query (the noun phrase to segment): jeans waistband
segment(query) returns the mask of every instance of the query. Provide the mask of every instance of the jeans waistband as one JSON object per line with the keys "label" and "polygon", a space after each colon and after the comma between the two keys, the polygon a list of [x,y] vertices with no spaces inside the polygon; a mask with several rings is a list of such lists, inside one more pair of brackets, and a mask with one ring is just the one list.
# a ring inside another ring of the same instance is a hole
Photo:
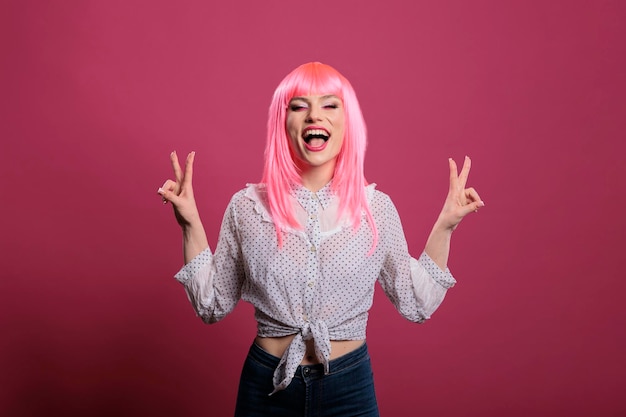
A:
{"label": "jeans waistband", "polygon": [[[354,350],[337,358],[333,359],[329,361],[329,369],[330,373],[338,372],[346,368],[348,368],[360,362],[364,359],[368,359],[369,355],[366,341],[361,346]],[[249,356],[262,364],[273,369],[277,368],[280,361],[280,358],[269,353],[255,343],[253,343],[249,351]],[[316,371],[321,370],[323,373],[323,364],[315,364],[311,365],[300,365],[296,371],[296,375],[300,374],[302,369],[306,368],[312,371]]]}

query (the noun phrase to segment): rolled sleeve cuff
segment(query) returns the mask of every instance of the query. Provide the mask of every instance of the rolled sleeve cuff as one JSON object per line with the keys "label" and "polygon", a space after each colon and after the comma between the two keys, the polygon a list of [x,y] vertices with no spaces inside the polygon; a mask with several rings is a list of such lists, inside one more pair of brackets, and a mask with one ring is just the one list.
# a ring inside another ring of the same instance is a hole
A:
{"label": "rolled sleeve cuff", "polygon": [[213,254],[212,256],[211,250],[208,248],[201,252],[188,263],[182,267],[180,271],[175,274],[174,278],[181,283],[184,284],[190,279],[195,276],[197,276],[201,269],[207,265],[211,261]]}
{"label": "rolled sleeve cuff", "polygon": [[452,275],[449,269],[442,270],[424,251],[419,258],[418,261],[420,264],[433,279],[442,286],[447,289],[452,287],[457,283],[456,279]]}

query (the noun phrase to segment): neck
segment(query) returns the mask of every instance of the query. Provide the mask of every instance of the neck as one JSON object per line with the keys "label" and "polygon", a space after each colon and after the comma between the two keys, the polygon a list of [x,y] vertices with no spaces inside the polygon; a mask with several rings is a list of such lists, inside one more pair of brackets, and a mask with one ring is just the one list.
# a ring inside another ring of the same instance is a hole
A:
{"label": "neck", "polygon": [[331,166],[307,167],[307,169],[302,170],[301,177],[302,185],[309,190],[313,192],[317,192],[322,188],[327,185],[329,181],[333,178],[334,170],[334,164]]}

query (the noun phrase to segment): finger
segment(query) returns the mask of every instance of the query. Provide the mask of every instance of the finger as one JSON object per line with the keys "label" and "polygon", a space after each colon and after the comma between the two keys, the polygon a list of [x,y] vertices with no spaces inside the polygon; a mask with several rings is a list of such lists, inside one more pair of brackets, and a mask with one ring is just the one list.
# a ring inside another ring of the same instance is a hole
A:
{"label": "finger", "polygon": [[177,186],[176,182],[170,179],[166,180],[159,190],[162,190],[171,192],[175,192],[177,187]]}
{"label": "finger", "polygon": [[465,156],[463,167],[459,176],[459,187],[463,189],[466,185],[470,170],[471,166],[471,159],[467,156]]}
{"label": "finger", "polygon": [[158,188],[157,192],[161,197],[164,204],[165,204],[169,201],[175,203],[178,201],[178,197],[176,189],[177,187],[177,183],[171,180],[167,180],[162,187]]}
{"label": "finger", "polygon": [[179,163],[178,158],[176,151],[173,151],[170,155],[170,159],[174,173],[176,181],[176,182],[181,183],[183,179],[183,175],[182,170]]}
{"label": "finger", "polygon": [[157,192],[161,197],[163,204],[167,204],[168,201],[166,195],[167,195],[167,191],[162,187],[160,188],[158,188]]}
{"label": "finger", "polygon": [[484,208],[484,204],[482,201],[478,201],[466,205],[462,207],[462,209],[461,216],[464,217],[469,214],[473,212],[478,212],[483,206]]}
{"label": "finger", "polygon": [[450,190],[456,190],[458,185],[458,169],[455,161],[451,158],[449,158],[450,178]]}
{"label": "finger", "polygon": [[473,202],[480,202],[484,207],[484,204],[476,190],[472,187],[471,187],[464,190],[465,194],[467,200]]}
{"label": "finger", "polygon": [[166,203],[171,202],[175,207],[180,201],[181,197],[178,196],[175,192],[161,188],[160,187],[157,191],[157,193],[161,196],[163,203],[164,204],[168,204]]}
{"label": "finger", "polygon": [[187,187],[191,186],[193,173],[193,164],[195,156],[195,152],[191,152],[187,157],[186,163],[185,166],[185,172],[183,182],[183,186]]}
{"label": "finger", "polygon": [[461,215],[464,216],[472,212],[476,212],[480,209],[485,206],[485,202],[481,200],[479,194],[472,188],[464,190],[465,196],[468,202],[468,204],[463,205],[461,208]]}

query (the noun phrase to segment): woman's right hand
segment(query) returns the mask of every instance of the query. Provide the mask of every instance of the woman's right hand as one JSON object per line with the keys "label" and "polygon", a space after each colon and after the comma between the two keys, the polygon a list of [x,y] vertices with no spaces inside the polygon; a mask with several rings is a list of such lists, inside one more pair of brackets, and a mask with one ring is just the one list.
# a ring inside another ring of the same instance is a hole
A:
{"label": "woman's right hand", "polygon": [[200,223],[200,219],[194,196],[192,184],[193,164],[195,152],[189,153],[186,160],[184,172],[181,168],[175,151],[170,154],[171,163],[174,173],[175,180],[168,179],[157,192],[162,198],[164,204],[170,202],[173,206],[176,219],[180,226],[184,229],[196,223]]}

